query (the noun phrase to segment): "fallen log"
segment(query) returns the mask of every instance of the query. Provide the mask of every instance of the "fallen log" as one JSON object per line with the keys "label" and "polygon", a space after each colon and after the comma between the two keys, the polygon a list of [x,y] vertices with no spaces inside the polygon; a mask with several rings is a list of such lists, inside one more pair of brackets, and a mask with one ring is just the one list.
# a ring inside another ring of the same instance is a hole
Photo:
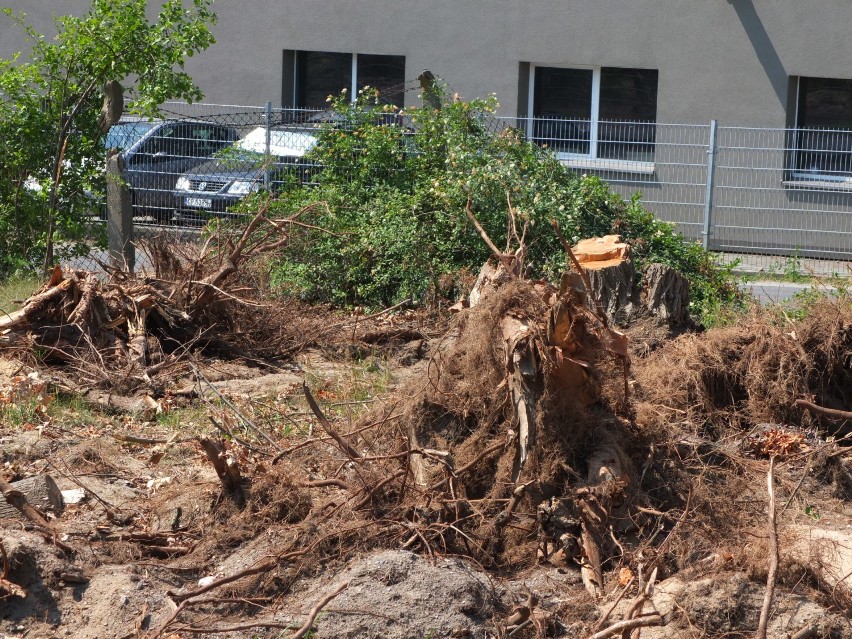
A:
{"label": "fallen log", "polygon": [[[43,511],[50,511],[57,515],[61,514],[64,508],[64,504],[61,492],[52,477],[48,475],[39,475],[7,484],[11,490],[20,492],[28,504]],[[7,496],[7,502],[0,502],[0,519],[20,518],[25,515],[18,506],[9,501]],[[3,489],[4,497],[7,493]]]}
{"label": "fallen log", "polygon": [[43,514],[33,507],[28,501],[26,496],[23,492],[4,480],[0,479],[0,489],[7,503],[13,507],[29,520],[46,530],[51,531],[52,527],[50,523]]}

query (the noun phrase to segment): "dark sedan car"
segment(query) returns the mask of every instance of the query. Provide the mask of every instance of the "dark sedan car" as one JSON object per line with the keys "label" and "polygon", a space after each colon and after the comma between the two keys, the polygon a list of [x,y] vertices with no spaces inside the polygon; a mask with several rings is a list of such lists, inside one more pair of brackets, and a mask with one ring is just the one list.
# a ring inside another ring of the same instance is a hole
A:
{"label": "dark sedan car", "polygon": [[230,148],[220,152],[216,158],[200,163],[182,175],[177,181],[174,192],[175,206],[180,218],[191,218],[227,215],[230,208],[246,196],[261,189],[279,190],[290,173],[293,179],[304,183],[309,180],[314,166],[303,157],[316,143],[316,129],[311,127],[289,127],[270,130],[267,145],[267,129],[259,126]]}
{"label": "dark sedan car", "polygon": [[182,120],[132,120],[124,119],[110,129],[105,143],[108,148],[120,148],[123,155],[134,208],[135,216],[151,216],[158,221],[166,221],[172,216],[174,209],[173,191],[178,178],[189,169],[207,161],[217,152],[231,145],[239,136],[232,127],[202,121]]}

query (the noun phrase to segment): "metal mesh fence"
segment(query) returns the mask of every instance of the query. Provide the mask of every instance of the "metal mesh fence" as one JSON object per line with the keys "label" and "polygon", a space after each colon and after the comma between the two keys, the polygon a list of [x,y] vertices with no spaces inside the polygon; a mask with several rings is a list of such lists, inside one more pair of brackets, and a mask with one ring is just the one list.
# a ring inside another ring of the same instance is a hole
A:
{"label": "metal mesh fence", "polygon": [[[770,269],[785,260],[814,259],[812,268],[824,272],[845,272],[845,262],[852,259],[852,147],[849,134],[766,128],[718,127],[715,122],[697,125],[636,122],[598,122],[544,118],[491,118],[486,123],[495,133],[507,127],[516,128],[536,142],[552,149],[570,170],[602,176],[625,199],[639,192],[645,207],[672,224],[687,237],[731,259],[740,255],[754,269]],[[279,190],[312,181],[322,168],[309,159],[319,125],[330,122],[343,128],[348,124],[329,111],[226,105],[168,103],[163,110],[163,119],[152,122],[127,119],[112,129],[108,144],[123,149],[132,193],[136,237],[167,232],[173,239],[195,241],[205,220],[232,215],[233,206],[250,193],[260,189]],[[412,149],[416,152],[418,132],[407,123],[394,121],[407,127]]]}

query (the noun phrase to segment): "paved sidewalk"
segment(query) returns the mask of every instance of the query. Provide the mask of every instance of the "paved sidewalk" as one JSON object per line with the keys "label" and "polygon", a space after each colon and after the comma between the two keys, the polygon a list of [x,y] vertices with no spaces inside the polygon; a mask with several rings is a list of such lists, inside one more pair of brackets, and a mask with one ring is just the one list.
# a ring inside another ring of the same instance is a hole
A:
{"label": "paved sidewalk", "polygon": [[844,276],[852,278],[852,262],[837,260],[824,260],[809,258],[762,255],[753,255],[726,253],[717,253],[723,263],[729,263],[737,259],[741,262],[735,267],[735,272],[755,274],[763,273],[781,275],[788,271],[796,272],[803,275],[826,276]]}
{"label": "paved sidewalk", "polygon": [[796,294],[808,289],[816,287],[825,291],[835,291],[834,287],[820,284],[802,283],[795,283],[772,281],[752,281],[739,284],[741,290],[751,293],[760,303],[764,305],[784,302],[793,298]]}

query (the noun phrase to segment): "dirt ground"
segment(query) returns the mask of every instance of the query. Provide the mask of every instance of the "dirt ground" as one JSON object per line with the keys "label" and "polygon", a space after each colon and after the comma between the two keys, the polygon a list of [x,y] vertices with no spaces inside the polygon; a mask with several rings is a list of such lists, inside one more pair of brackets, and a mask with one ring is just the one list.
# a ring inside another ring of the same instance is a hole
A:
{"label": "dirt ground", "polygon": [[[795,407],[798,398],[847,412],[852,406],[852,312],[834,302],[797,323],[764,311],[723,330],[685,331],[648,319],[626,328],[630,341],[629,398],[623,398],[621,367],[601,362],[602,394],[580,407],[544,393],[537,404],[538,440],[514,484],[509,443],[499,447],[507,429],[503,361],[492,362],[471,335],[482,334],[482,313],[439,324],[414,316],[355,331],[272,364],[222,358],[201,360],[195,375],[178,376],[147,410],[126,412],[78,402],[51,387],[51,369],[0,355],[0,402],[6,407],[0,431],[1,476],[12,482],[50,474],[66,500],[61,510],[32,503],[47,514],[49,527],[15,514],[0,520],[4,567],[0,584],[0,638],[286,637],[403,639],[409,637],[640,637],[644,639],[756,636],[767,586],[771,549],[767,515],[767,471],[773,461],[779,556],[767,636],[852,638],[852,457],[847,440],[852,424]],[[609,446],[621,456],[622,472],[603,493],[591,482],[593,456]],[[596,529],[602,582],[589,586],[585,536]],[[199,437],[220,441],[225,469],[215,468]],[[615,623],[644,617],[648,623],[600,634]],[[410,465],[416,441],[423,466]],[[526,293],[502,301],[501,312]],[[241,474],[229,485],[228,468]]]}

